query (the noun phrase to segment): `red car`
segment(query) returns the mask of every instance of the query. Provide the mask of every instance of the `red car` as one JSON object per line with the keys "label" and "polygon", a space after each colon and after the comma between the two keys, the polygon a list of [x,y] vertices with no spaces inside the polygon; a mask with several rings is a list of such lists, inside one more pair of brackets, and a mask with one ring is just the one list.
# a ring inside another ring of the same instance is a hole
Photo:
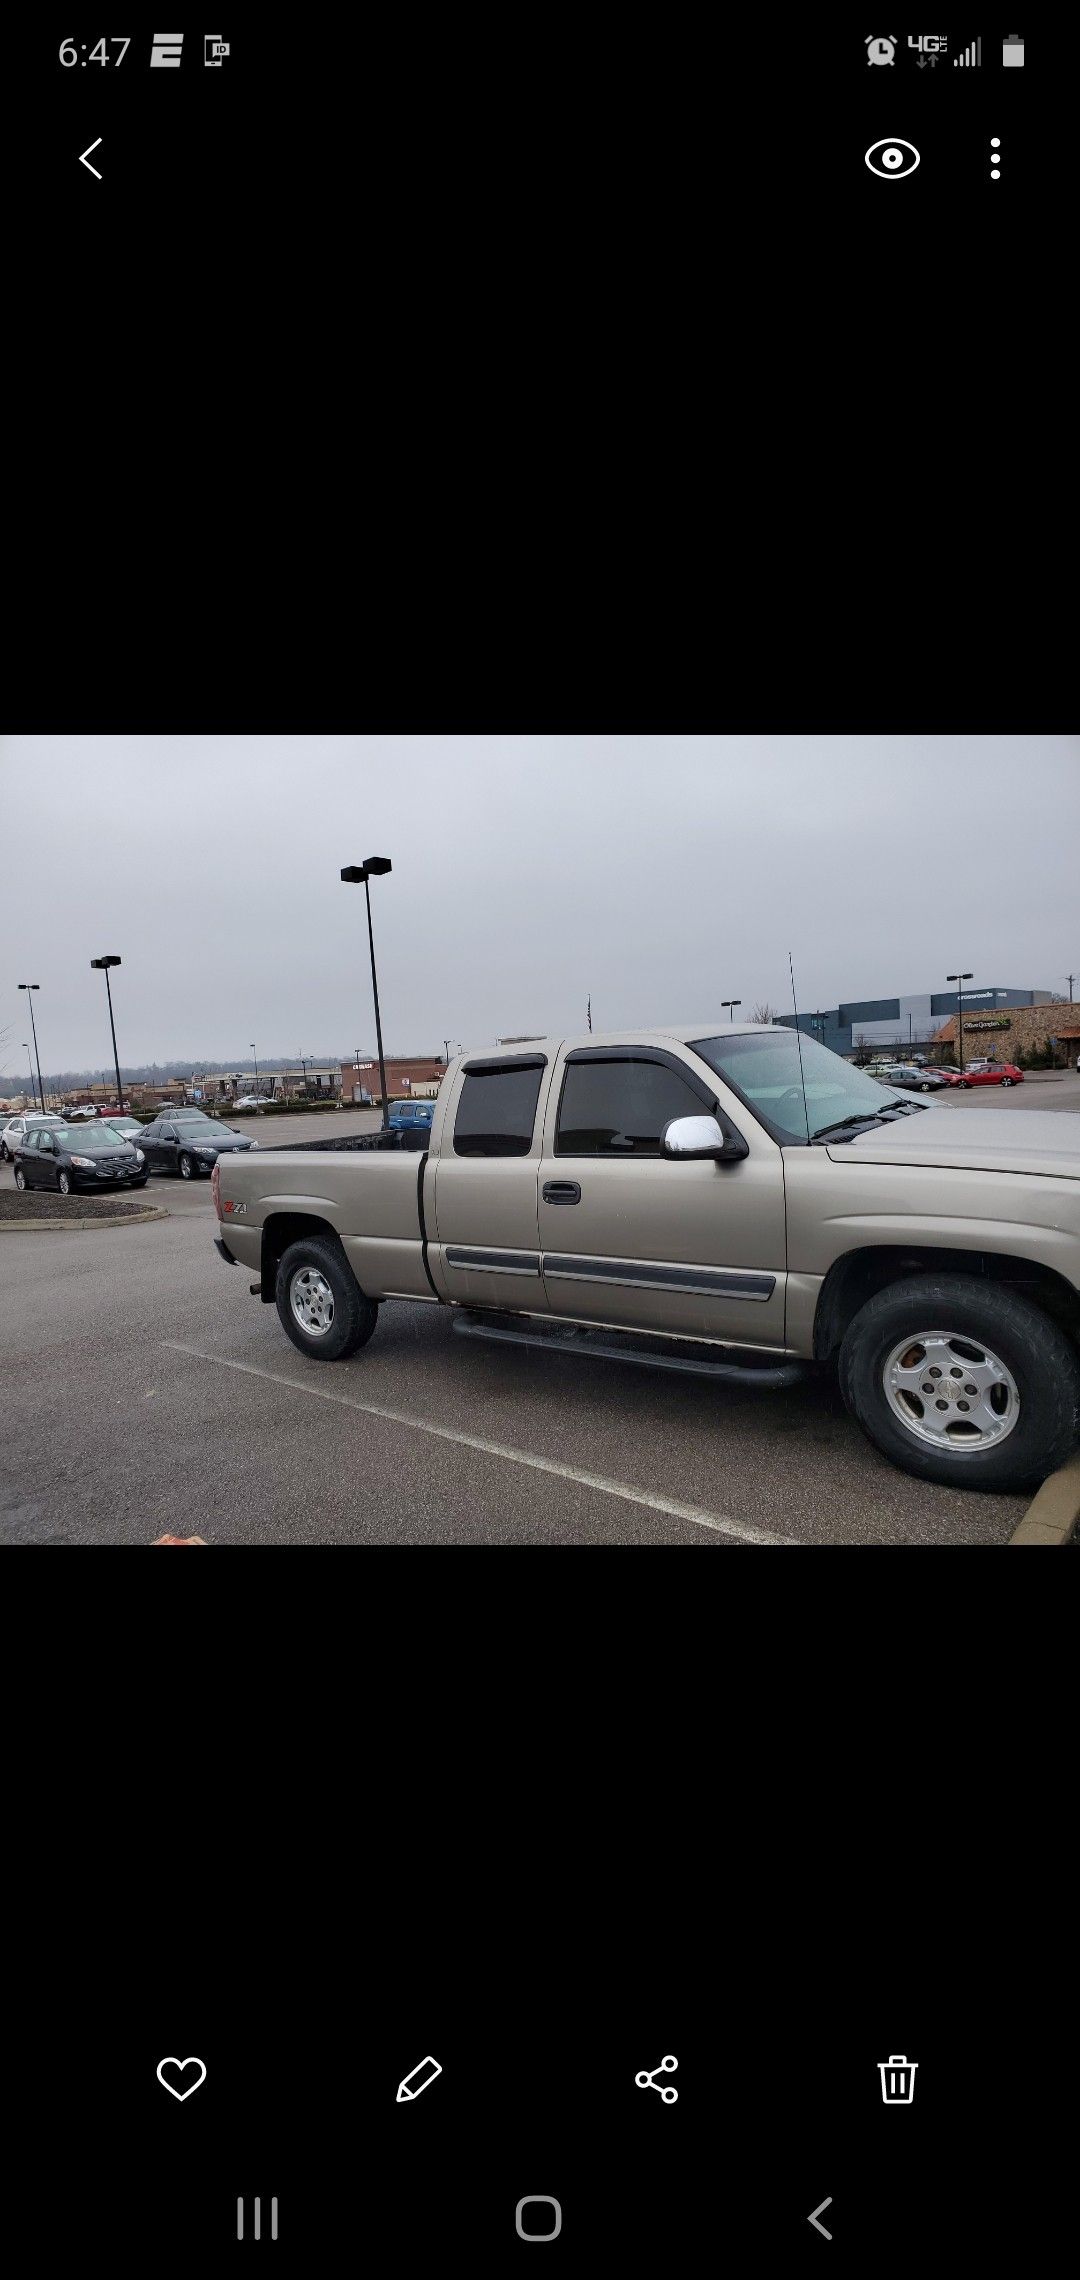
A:
{"label": "red car", "polygon": [[936,1072],[950,1087],[957,1087],[963,1082],[959,1070],[949,1066],[941,1065],[936,1068]]}
{"label": "red car", "polygon": [[1016,1065],[983,1059],[976,1059],[966,1065],[962,1076],[957,1075],[959,1083],[963,1086],[999,1083],[1006,1086],[1023,1081],[1023,1073]]}

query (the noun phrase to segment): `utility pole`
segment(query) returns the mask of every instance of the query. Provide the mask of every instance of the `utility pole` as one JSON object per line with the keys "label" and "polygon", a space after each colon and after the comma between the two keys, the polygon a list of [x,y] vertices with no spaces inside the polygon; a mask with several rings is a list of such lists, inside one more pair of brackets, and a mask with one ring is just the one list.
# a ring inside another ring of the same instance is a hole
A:
{"label": "utility pole", "polygon": [[37,1065],[37,1072],[41,1111],[45,1112],[45,1103],[40,1065],[40,1059],[31,993],[38,990],[41,985],[22,982],[17,987],[27,992],[30,1011],[35,1060]]}
{"label": "utility pole", "polygon": [[591,992],[587,1000],[587,1016],[588,1030],[591,1035],[592,1032],[591,999]]}
{"label": "utility pole", "polygon": [[121,964],[119,955],[107,955],[90,960],[91,968],[105,971],[110,1024],[114,1055],[114,1062],[119,1112],[124,1113],[124,1099],[120,1074],[111,996],[110,969]]}

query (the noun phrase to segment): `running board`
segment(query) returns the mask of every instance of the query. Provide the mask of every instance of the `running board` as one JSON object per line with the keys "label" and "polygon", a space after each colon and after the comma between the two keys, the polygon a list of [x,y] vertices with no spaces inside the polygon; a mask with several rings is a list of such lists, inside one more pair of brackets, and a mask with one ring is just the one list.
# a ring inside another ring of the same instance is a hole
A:
{"label": "running board", "polygon": [[771,1363],[754,1358],[742,1363],[707,1358],[708,1350],[687,1341],[654,1341],[608,1329],[599,1331],[568,1324],[554,1324],[549,1328],[530,1317],[502,1317],[455,1308],[452,1326],[455,1335],[554,1351],[564,1355],[618,1360],[644,1367],[745,1385],[752,1383],[771,1389],[794,1385],[809,1374],[813,1365],[798,1359]]}

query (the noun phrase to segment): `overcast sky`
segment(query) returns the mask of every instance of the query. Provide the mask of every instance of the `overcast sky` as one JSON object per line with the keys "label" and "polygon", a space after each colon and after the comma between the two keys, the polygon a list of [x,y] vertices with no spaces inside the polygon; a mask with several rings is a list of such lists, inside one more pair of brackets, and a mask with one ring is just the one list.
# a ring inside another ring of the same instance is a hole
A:
{"label": "overcast sky", "polygon": [[1066,970],[1080,971],[1080,738],[32,738],[0,742],[0,1069],[16,1079],[25,1073],[26,1001],[16,983],[34,980],[43,1069],[104,1067],[110,1053],[105,991],[90,957],[119,952],[114,997],[121,1062],[222,1059],[250,1066],[250,1040],[269,1058],[375,1049],[363,889],[339,884],[341,866],[386,853],[395,868],[371,890],[386,1052],[441,1054],[445,1036],[473,1049],[506,1034],[581,1031],[591,990],[594,1028],[720,1020],[723,997],[791,1009],[786,952],[793,950],[801,1010],[941,988],[960,965],[982,983],[1065,989]]}

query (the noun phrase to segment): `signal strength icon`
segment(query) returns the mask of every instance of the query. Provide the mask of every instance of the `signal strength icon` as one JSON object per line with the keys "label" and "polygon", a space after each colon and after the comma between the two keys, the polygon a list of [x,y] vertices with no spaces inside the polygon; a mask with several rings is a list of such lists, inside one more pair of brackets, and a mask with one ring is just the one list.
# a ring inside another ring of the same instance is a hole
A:
{"label": "signal strength icon", "polygon": [[974,39],[967,47],[954,57],[954,67],[977,67],[981,65],[982,59],[982,40],[981,36]]}

